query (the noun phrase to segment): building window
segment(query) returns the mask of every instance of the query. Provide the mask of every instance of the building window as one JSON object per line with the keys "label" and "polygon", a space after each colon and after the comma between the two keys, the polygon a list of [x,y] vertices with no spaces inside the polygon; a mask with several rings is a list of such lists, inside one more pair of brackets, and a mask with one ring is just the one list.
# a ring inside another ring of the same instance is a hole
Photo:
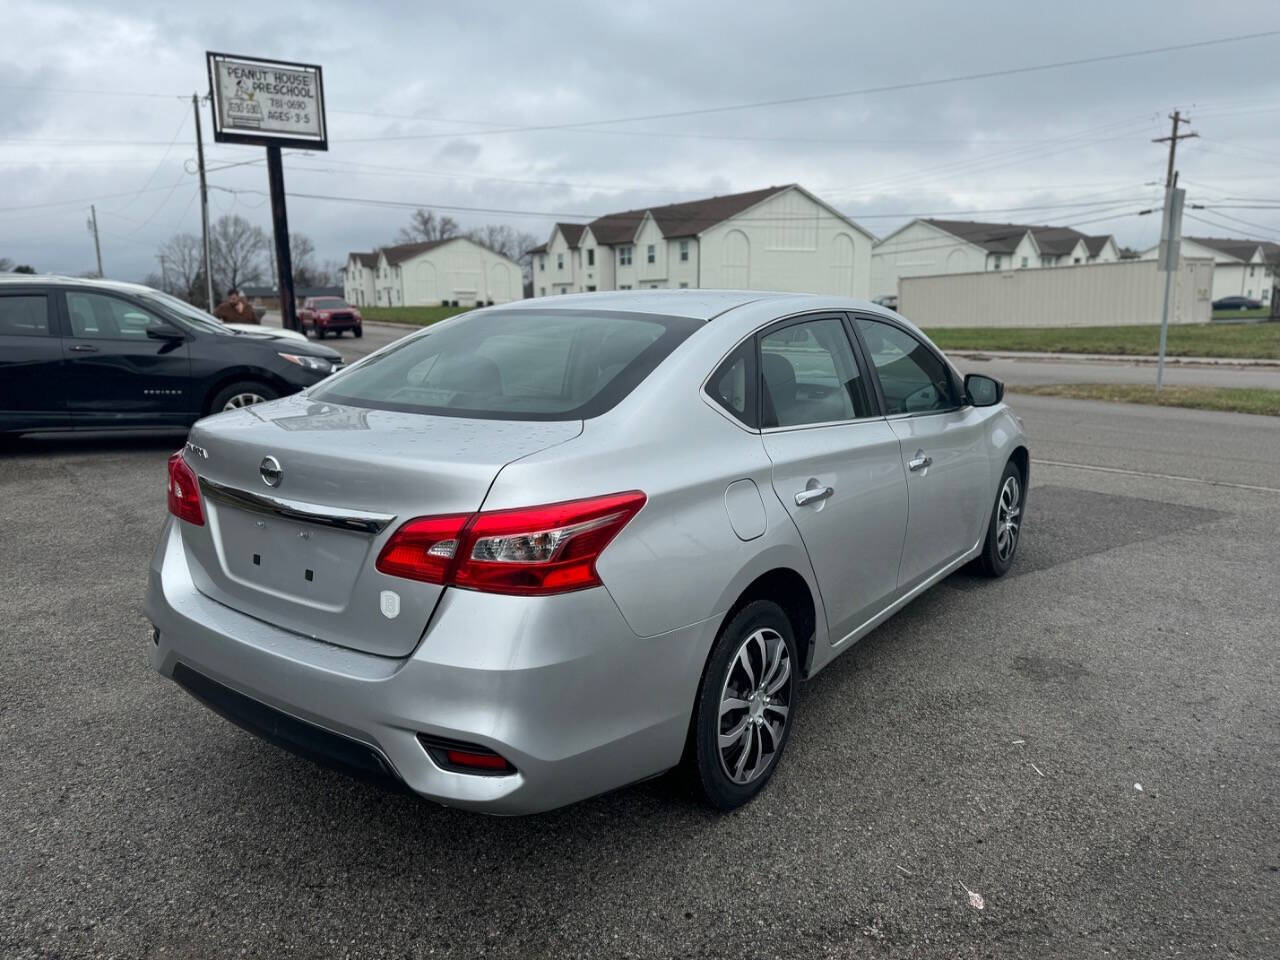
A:
{"label": "building window", "polygon": [[993,270],[999,271],[1002,267],[1002,259],[999,255],[993,258]]}
{"label": "building window", "polygon": [[1025,269],[1028,265],[1028,258],[1024,256],[1021,259],[1021,267]]}
{"label": "building window", "polygon": [[680,289],[687,289],[688,287],[688,283],[686,282],[682,282],[678,285]]}
{"label": "building window", "polygon": [[618,254],[619,265],[628,266],[632,264],[632,255],[633,249],[631,245],[619,247]]}
{"label": "building window", "polygon": [[1081,258],[1076,256],[1073,260],[1074,265],[1075,264],[1080,264],[1081,262]]}
{"label": "building window", "polygon": [[681,262],[688,262],[689,256],[689,243],[686,239],[679,241],[679,258]]}
{"label": "building window", "polygon": [[596,292],[597,288],[595,285],[586,285],[586,292]]}
{"label": "building window", "polygon": [[1249,276],[1252,277],[1255,275],[1255,266],[1251,265],[1249,269]]}
{"label": "building window", "polygon": [[539,258],[539,267],[540,271],[545,271],[545,267],[546,259],[544,255]]}
{"label": "building window", "polygon": [[557,270],[563,270],[564,266],[564,256],[562,252],[557,255]]}
{"label": "building window", "polygon": [[587,266],[595,266],[595,249],[590,247],[587,251]]}
{"label": "building window", "polygon": [[544,286],[540,287],[539,297],[540,296],[546,296],[546,288],[547,287]]}
{"label": "building window", "polygon": [[632,286],[628,284],[624,284],[619,287],[620,290],[631,290]]}
{"label": "building window", "polygon": [[649,244],[647,247],[647,263],[652,264],[656,263],[656,248],[654,244]]}

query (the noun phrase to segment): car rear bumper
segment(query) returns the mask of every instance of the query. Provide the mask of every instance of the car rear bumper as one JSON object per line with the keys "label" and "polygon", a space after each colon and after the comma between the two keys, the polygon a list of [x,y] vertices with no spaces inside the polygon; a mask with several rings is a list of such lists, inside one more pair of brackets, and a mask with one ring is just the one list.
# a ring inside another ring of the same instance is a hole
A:
{"label": "car rear bumper", "polygon": [[[152,562],[145,611],[155,627],[152,666],[232,721],[287,748],[362,775],[400,782],[421,795],[448,805],[497,814],[525,814],[555,808],[662,772],[679,762],[701,671],[718,625],[718,617],[652,638],[635,637],[604,588],[544,598],[503,597],[455,589],[446,590],[416,651],[406,658],[387,658],[329,645],[254,619],[200,593],[193,584],[182,542],[182,522],[169,518]],[[417,734],[478,745],[502,754],[517,770],[509,775],[462,774],[435,764]]]}

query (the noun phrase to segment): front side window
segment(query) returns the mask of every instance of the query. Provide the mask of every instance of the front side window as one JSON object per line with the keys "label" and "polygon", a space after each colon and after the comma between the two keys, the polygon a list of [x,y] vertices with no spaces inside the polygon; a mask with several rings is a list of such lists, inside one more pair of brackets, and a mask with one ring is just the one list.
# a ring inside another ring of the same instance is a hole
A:
{"label": "front side window", "polygon": [[599,416],[626,396],[680,343],[702,325],[700,321],[656,315],[547,309],[473,314],[405,340],[311,390],[315,399],[364,407],[426,414],[508,420],[569,420]]}
{"label": "front side window", "polygon": [[47,298],[41,294],[29,295],[0,295],[0,336],[48,336],[50,332],[49,325]]}
{"label": "front side window", "polygon": [[148,326],[161,325],[161,321],[148,311],[124,300],[99,293],[68,291],[65,296],[73,337],[88,339],[140,340],[145,338]]}
{"label": "front side window", "polygon": [[839,318],[829,317],[793,324],[767,333],[760,338],[760,358],[763,389],[762,427],[788,427],[847,420],[869,416],[870,410],[861,382],[860,373],[843,323]]}
{"label": "front side window", "polygon": [[656,249],[654,244],[649,244],[647,247],[647,263],[652,264],[656,262]]}
{"label": "front side window", "polygon": [[959,406],[954,383],[948,367],[940,357],[921,342],[895,325],[859,317],[857,324],[879,378],[887,415],[941,411],[952,409]]}

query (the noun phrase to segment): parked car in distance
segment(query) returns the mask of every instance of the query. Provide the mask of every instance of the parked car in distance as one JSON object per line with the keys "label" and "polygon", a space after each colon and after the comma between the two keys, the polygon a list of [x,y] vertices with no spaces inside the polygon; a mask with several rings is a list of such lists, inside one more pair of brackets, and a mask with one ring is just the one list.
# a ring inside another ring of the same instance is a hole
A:
{"label": "parked car in distance", "polygon": [[1262,301],[1243,296],[1228,296],[1212,302],[1212,310],[1244,310],[1261,309],[1264,305]]}
{"label": "parked car in distance", "polygon": [[319,382],[343,364],[340,353],[296,337],[285,340],[269,328],[232,329],[187,302],[140,284],[46,276],[0,276],[0,435],[44,430],[185,427],[208,413],[284,396]]}
{"label": "parked car in distance", "polygon": [[899,298],[895,295],[886,295],[874,299],[873,302],[877,304],[896,311]]}
{"label": "parked car in distance", "polygon": [[362,338],[362,317],[358,310],[337,297],[311,297],[304,300],[297,314],[300,328],[304,334],[313,334],[320,339],[331,333],[335,336],[340,336],[343,330],[351,330],[354,336]]}
{"label": "parked car in distance", "polygon": [[216,711],[286,748],[454,806],[508,815],[552,809],[686,764],[708,802],[721,810],[744,804],[770,780],[794,726],[803,682],[927,588],[971,561],[991,577],[1010,570],[1020,541],[1029,474],[1028,442],[996,379],[962,376],[912,323],[869,302],[810,295],[681,290],[590,294],[492,307],[445,320],[377,351],[302,394],[200,420],[169,464],[169,513],[151,564],[145,610],[153,626],[152,665]]}

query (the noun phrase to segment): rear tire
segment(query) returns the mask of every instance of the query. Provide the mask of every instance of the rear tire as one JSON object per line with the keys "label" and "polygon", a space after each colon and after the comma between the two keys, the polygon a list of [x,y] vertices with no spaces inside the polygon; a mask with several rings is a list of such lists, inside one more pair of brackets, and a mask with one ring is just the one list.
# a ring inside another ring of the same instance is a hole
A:
{"label": "rear tire", "polygon": [[986,539],[979,563],[983,573],[992,578],[1004,577],[1013,564],[1021,537],[1026,493],[1025,481],[1017,465],[1010,461],[1006,466],[1000,480],[990,518]]}
{"label": "rear tire", "polygon": [[279,393],[263,383],[251,381],[231,383],[214,395],[209,405],[208,412],[214,414],[247,406],[277,398]]}
{"label": "rear tire", "polygon": [[319,341],[325,339],[326,334],[324,330],[317,327],[316,330],[316,337]]}
{"label": "rear tire", "polygon": [[686,758],[691,778],[706,802],[717,809],[729,811],[751,800],[770,780],[789,738],[799,692],[799,660],[791,623],[781,608],[771,601],[760,600],[748,604],[724,626],[711,652],[695,706],[691,734],[692,742]]}

